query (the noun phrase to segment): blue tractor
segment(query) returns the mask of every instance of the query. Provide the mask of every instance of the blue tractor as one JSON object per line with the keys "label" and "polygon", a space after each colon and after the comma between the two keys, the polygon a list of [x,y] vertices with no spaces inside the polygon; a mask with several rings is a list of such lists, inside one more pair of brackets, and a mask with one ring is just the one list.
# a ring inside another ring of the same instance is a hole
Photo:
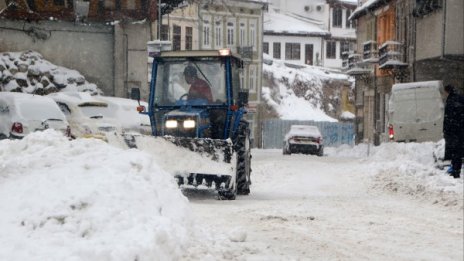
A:
{"label": "blue tractor", "polygon": [[[153,57],[148,107],[142,113],[149,115],[153,136],[163,138],[179,146],[207,156],[212,160],[226,162],[234,168],[233,172],[215,173],[194,173],[187,171],[187,175],[176,175],[179,185],[204,185],[216,189],[220,199],[235,199],[236,195],[248,195],[250,191],[250,163],[251,159],[250,146],[250,133],[249,124],[244,118],[248,101],[248,90],[242,89],[240,85],[240,72],[243,68],[243,62],[239,56],[232,54],[230,50],[192,51],[168,51],[159,53]],[[140,93],[139,89],[132,89],[132,98],[140,100]]]}

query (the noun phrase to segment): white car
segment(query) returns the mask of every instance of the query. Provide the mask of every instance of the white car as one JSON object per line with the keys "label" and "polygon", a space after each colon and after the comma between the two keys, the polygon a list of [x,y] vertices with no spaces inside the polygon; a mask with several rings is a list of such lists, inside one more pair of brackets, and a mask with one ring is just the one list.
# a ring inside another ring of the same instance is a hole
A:
{"label": "white car", "polygon": [[[97,98],[107,103],[109,107],[106,107],[105,114],[104,116],[114,118],[122,128],[122,132],[125,134],[138,134],[151,135],[151,126],[149,118],[147,115],[141,114],[136,110],[139,104],[136,100],[134,100],[123,98],[104,96],[94,96]],[[148,103],[140,101],[140,105],[148,109]]]}
{"label": "white car", "polygon": [[313,155],[323,156],[324,145],[323,144],[323,138],[319,130],[316,126],[302,125],[292,125],[290,129],[286,135],[285,135],[283,147],[283,154],[285,155],[294,153],[315,154]]}
{"label": "white car", "polygon": [[0,139],[11,138],[22,138],[31,132],[49,129],[54,129],[62,132],[66,135],[70,136],[70,128],[65,116],[55,102],[50,98],[38,95],[12,92],[0,92]]}
{"label": "white car", "polygon": [[71,126],[71,134],[73,138],[83,137],[84,138],[97,138],[107,141],[109,133],[113,134],[122,131],[116,120],[105,116],[108,105],[109,104],[85,92],[60,92],[58,93],[54,93],[47,95],[55,101],[68,120]]}

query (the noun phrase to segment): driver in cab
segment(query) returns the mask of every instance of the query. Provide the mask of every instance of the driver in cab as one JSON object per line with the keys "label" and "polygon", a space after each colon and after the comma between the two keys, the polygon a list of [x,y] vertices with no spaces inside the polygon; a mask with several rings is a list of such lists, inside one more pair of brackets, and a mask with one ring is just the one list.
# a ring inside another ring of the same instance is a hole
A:
{"label": "driver in cab", "polygon": [[199,78],[197,74],[197,70],[194,66],[190,65],[188,65],[184,70],[184,76],[187,83],[190,84],[190,88],[188,94],[188,100],[201,99],[206,99],[210,104],[213,100],[211,89],[208,83],[205,81]]}

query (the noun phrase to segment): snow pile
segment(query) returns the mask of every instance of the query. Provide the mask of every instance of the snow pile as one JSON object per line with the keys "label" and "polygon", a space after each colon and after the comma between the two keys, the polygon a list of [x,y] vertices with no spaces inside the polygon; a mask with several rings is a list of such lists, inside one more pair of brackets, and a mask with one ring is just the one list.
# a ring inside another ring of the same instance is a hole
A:
{"label": "snow pile", "polygon": [[327,111],[335,112],[336,103],[338,103],[339,95],[336,93],[327,93],[331,90],[323,90],[323,86],[338,81],[342,85],[348,81],[348,76],[344,74],[334,72],[326,68],[306,65],[293,65],[280,60],[274,60],[268,55],[264,54],[263,73],[263,82],[262,95],[263,99],[269,106],[275,110],[280,118],[286,120],[302,120],[325,121],[336,122],[337,120],[327,115]]}
{"label": "snow pile", "polygon": [[[189,149],[179,147],[168,141],[162,138],[155,138],[151,136],[137,136],[136,139],[137,148],[148,153],[156,158],[158,164],[164,169],[175,175],[185,176],[191,173],[216,174],[229,175],[233,175],[235,163],[223,163],[223,155],[222,151],[216,152],[219,161],[213,161],[205,154],[203,155],[199,153],[190,151]],[[233,162],[235,157],[231,157]]]}
{"label": "snow pile", "polygon": [[138,150],[121,150],[98,140],[84,139],[69,141],[56,131],[49,130],[30,134],[22,140],[0,140],[0,222],[0,260],[175,260],[183,255],[183,250],[188,244],[191,233],[191,224],[187,217],[190,212],[187,199],[183,196],[170,175],[160,168],[151,156]]}
{"label": "snow pile", "polygon": [[42,95],[59,91],[85,91],[94,94],[102,94],[101,90],[94,84],[88,82],[79,72],[55,65],[44,59],[39,53],[32,51],[27,51],[23,52],[10,52],[0,53],[0,91],[13,91],[37,94]]}
{"label": "snow pile", "polygon": [[347,111],[343,111],[341,115],[340,116],[341,119],[350,120],[351,120],[355,119],[355,115],[351,112]]}
{"label": "snow pile", "polygon": [[325,152],[331,156],[359,157],[365,163],[365,167],[363,171],[373,175],[373,186],[391,191],[410,195],[417,198],[424,199],[447,206],[455,206],[463,209],[463,189],[463,178],[459,179],[455,179],[445,173],[446,169],[442,170],[437,168],[435,160],[436,157],[440,158],[440,153],[442,153],[443,141],[435,143],[431,142],[419,143],[384,143],[379,146],[369,146],[365,144],[361,144],[353,147],[346,146],[342,146],[336,149],[332,148],[326,148]]}

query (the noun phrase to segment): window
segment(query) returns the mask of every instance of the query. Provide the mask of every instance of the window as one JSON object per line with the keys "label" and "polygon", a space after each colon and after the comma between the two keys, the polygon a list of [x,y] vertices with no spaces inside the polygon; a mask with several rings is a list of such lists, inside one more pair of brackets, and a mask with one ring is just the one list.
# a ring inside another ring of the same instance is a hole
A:
{"label": "window", "polygon": [[299,60],[300,58],[300,43],[286,43],[285,46],[285,59],[288,60]]}
{"label": "window", "polygon": [[193,31],[192,27],[185,27],[185,50],[192,50],[193,40]]}
{"label": "window", "polygon": [[277,59],[281,59],[281,44],[280,42],[276,42],[274,43],[273,44],[273,58]]}
{"label": "window", "polygon": [[240,21],[239,32],[239,45],[241,46],[245,46],[246,44],[246,25],[244,21],[242,21],[241,23]]}
{"label": "window", "polygon": [[247,86],[244,85],[245,81],[244,83],[244,74],[245,74],[244,70],[240,70],[239,79],[240,77],[240,88],[245,89],[247,89]]}
{"label": "window", "polygon": [[210,38],[211,26],[210,22],[208,18],[205,18],[203,21],[203,30],[202,34],[203,38],[202,45],[203,43],[203,47],[210,47]]}
{"label": "window", "polygon": [[215,46],[219,48],[221,48],[223,46],[223,42],[222,27],[223,27],[222,22],[221,20],[216,20],[215,25]]}
{"label": "window", "polygon": [[137,9],[136,8],[136,4],[135,0],[127,0],[126,3],[126,9],[131,10]]}
{"label": "window", "polygon": [[335,59],[336,57],[336,42],[334,41],[327,41],[326,48],[326,58],[331,59]]}
{"label": "window", "polygon": [[443,4],[442,1],[444,0],[416,0],[416,6],[413,11],[413,16],[418,17],[420,17],[428,14],[436,10],[441,9]]}
{"label": "window", "polygon": [[256,21],[250,21],[249,30],[249,46],[251,46],[253,47],[253,51],[256,51],[256,44],[255,46],[256,40]]}
{"label": "window", "polygon": [[249,68],[249,88],[250,92],[256,92],[256,66],[252,65],[250,65]]}
{"label": "window", "polygon": [[57,6],[64,6],[65,5],[65,1],[63,0],[53,0],[54,5]]}
{"label": "window", "polygon": [[[115,1],[113,0],[104,0],[104,8],[107,10],[114,10],[115,8]],[[59,3],[60,0],[58,0]]]}
{"label": "window", "polygon": [[174,51],[179,50],[181,50],[181,27],[176,25],[173,25],[173,41],[172,39],[173,49]]}
{"label": "window", "polygon": [[340,42],[340,59],[342,55],[345,52],[349,52],[350,50],[350,42],[344,41],[345,42]]}
{"label": "window", "polygon": [[348,18],[351,16],[352,10],[348,9],[346,11],[346,28],[356,28],[356,26],[354,25],[356,25],[354,20],[352,21],[351,22]]}
{"label": "window", "polygon": [[227,46],[230,46],[234,45],[235,41],[234,43],[235,26],[234,22],[230,21],[228,22],[227,23]]}
{"label": "window", "polygon": [[332,18],[333,22],[332,23],[333,27],[336,27],[341,28],[342,26],[342,9],[340,8],[335,8],[333,9]]}
{"label": "window", "polygon": [[267,42],[263,42],[263,53],[269,54],[269,43]]}
{"label": "window", "polygon": [[168,40],[169,38],[169,26],[167,25],[161,25],[160,39],[163,40]]}

